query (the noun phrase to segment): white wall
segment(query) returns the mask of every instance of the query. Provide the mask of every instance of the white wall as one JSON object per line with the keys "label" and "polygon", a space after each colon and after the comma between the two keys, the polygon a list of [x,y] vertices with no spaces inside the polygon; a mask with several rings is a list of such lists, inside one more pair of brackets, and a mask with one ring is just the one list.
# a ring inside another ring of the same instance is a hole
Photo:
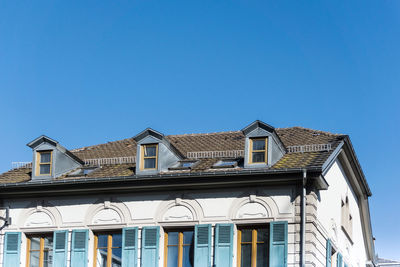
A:
{"label": "white wall", "polygon": [[[38,232],[42,233],[51,232],[55,230],[66,229],[70,230],[82,228],[89,228],[94,231],[99,230],[105,230],[120,229],[127,226],[142,226],[159,225],[163,227],[178,226],[188,226],[200,223],[208,224],[225,223],[234,223],[238,225],[260,223],[267,223],[274,220],[285,220],[289,222],[289,249],[288,266],[295,266],[295,259],[298,252],[295,247],[299,240],[296,234],[295,207],[295,188],[291,186],[284,187],[244,188],[228,190],[210,190],[162,193],[156,194],[143,193],[104,195],[85,197],[58,197],[44,198],[40,200],[35,199],[15,200],[3,203],[11,208],[10,215],[12,219],[12,225],[5,231],[20,231],[26,234]],[[25,266],[26,252],[26,238],[24,234],[21,250],[21,266]],[[93,266],[93,236],[91,231],[89,246],[89,266]],[[236,251],[234,247],[234,267],[236,264]],[[163,233],[161,229],[161,237],[160,244],[163,244]],[[163,250],[161,245],[160,254],[161,260],[163,257]],[[236,228],[234,239],[236,244]],[[163,265],[162,259],[159,266]]]}
{"label": "white wall", "polygon": [[[320,198],[317,209],[317,219],[322,226],[324,233],[328,235],[328,237],[332,239],[334,246],[336,246],[343,256],[344,261],[350,266],[364,266],[367,260],[359,209],[357,198],[351,188],[348,180],[339,161],[337,159],[324,176],[329,185],[329,189],[325,191],[320,191]],[[341,199],[344,199],[348,195],[350,207],[350,213],[353,219],[353,223],[352,244],[345,234],[341,227]]]}

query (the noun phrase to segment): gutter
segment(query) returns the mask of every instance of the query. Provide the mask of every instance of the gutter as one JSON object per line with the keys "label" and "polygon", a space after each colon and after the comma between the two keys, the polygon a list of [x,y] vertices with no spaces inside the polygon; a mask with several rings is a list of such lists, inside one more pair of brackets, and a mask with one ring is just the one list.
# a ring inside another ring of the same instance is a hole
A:
{"label": "gutter", "polygon": [[[295,169],[289,169],[273,170],[269,169],[259,170],[240,170],[225,172],[213,172],[169,174],[165,174],[138,176],[75,179],[69,180],[56,180],[38,181],[18,183],[0,185],[0,199],[22,197],[26,196],[31,197],[44,196],[42,195],[52,196],[86,194],[92,194],[116,192],[121,193],[126,192],[130,193],[135,192],[169,191],[173,190],[212,189],[231,187],[255,186],[263,184],[300,184],[302,181],[302,174],[304,169],[297,168]],[[325,190],[320,186],[321,176],[321,169],[317,167],[311,167],[307,169],[309,176],[320,190]]]}
{"label": "gutter", "polygon": [[[304,168],[295,168],[291,169],[274,169],[252,170],[243,170],[229,171],[207,172],[185,173],[160,174],[148,175],[119,176],[115,177],[93,178],[64,179],[56,180],[41,180],[16,183],[10,183],[0,184],[0,192],[3,189],[12,187],[15,188],[21,188],[38,186],[62,184],[62,185],[73,184],[82,184],[97,182],[105,182],[109,181],[116,182],[120,181],[137,180],[147,180],[155,178],[174,178],[197,177],[206,177],[229,176],[242,176],[251,175],[274,174],[294,174],[303,172]],[[321,167],[310,167],[306,170],[313,172],[321,172]]]}
{"label": "gutter", "polygon": [[301,202],[301,230],[300,235],[301,243],[300,256],[301,262],[300,267],[305,267],[305,241],[306,233],[305,235],[306,221],[306,191],[307,175],[307,171],[305,168],[303,171],[302,187]]}

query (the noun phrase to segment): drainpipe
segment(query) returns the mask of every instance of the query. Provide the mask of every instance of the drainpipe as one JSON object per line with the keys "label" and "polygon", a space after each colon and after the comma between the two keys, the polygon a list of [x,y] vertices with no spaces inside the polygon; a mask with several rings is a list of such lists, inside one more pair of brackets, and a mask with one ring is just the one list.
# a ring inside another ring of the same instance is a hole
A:
{"label": "drainpipe", "polygon": [[301,261],[300,267],[305,267],[305,237],[306,237],[305,233],[305,229],[306,225],[305,226],[306,220],[306,190],[307,174],[307,170],[305,169],[303,170],[302,189],[301,208],[301,234],[300,232],[301,238],[301,248],[300,253],[301,253],[300,257]]}

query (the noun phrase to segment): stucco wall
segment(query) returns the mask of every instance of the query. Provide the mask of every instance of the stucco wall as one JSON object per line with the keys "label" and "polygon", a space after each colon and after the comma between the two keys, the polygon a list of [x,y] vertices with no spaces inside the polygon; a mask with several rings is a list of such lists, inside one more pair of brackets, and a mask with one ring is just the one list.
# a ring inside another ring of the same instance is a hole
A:
{"label": "stucco wall", "polygon": [[[298,266],[299,240],[299,219],[296,215],[296,207],[298,199],[294,185],[285,187],[245,188],[227,190],[185,191],[155,194],[145,193],[134,193],[127,195],[102,195],[86,197],[77,197],[43,198],[42,200],[30,199],[8,202],[3,203],[10,206],[11,210],[12,224],[6,231],[20,231],[26,234],[38,232],[42,233],[65,229],[71,230],[75,229],[88,228],[94,231],[118,229],[129,226],[136,226],[140,228],[144,226],[161,225],[160,252],[160,258],[163,259],[163,228],[174,226],[190,226],[197,224],[233,223],[239,225],[267,223],[274,220],[288,220],[288,266]],[[21,249],[21,266],[25,266],[26,254],[26,238],[24,234]],[[93,233],[91,230],[89,245],[89,266],[93,266]],[[234,253],[233,266],[236,266],[236,228],[234,234]],[[163,260],[158,263],[163,267]],[[0,250],[3,254],[2,244]],[[141,235],[139,230],[139,242]]]}
{"label": "stucco wall", "polygon": [[[366,260],[367,260],[362,229],[359,207],[357,198],[352,190],[348,180],[342,167],[339,161],[337,159],[324,176],[329,185],[329,189],[325,191],[320,191],[318,198],[316,216],[320,231],[318,239],[322,239],[320,242],[323,246],[319,246],[322,251],[318,254],[325,256],[325,244],[323,239],[329,238],[332,240],[333,245],[343,256],[343,260],[350,266],[365,266]],[[345,199],[346,195],[348,196],[350,208],[350,213],[353,219],[353,223],[351,240],[348,238],[342,229],[341,224],[341,203],[342,199]]]}

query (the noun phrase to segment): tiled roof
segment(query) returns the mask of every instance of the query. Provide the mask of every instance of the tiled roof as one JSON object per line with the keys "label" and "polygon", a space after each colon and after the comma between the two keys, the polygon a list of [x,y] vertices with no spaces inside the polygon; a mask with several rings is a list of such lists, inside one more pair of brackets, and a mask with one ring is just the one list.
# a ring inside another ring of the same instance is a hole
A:
{"label": "tiled roof", "polygon": [[[291,146],[332,143],[332,150],[328,151],[297,153],[287,153],[275,164],[270,168],[275,169],[283,169],[313,167],[322,166],[339,142],[343,137],[343,135],[336,134],[298,127],[276,129],[277,134],[286,147]],[[233,132],[224,132],[203,134],[170,135],[165,137],[182,155],[186,156],[187,152],[202,151],[219,151],[244,150],[245,137],[241,131],[235,131]],[[74,155],[83,160],[88,159],[122,157],[136,156],[136,141],[132,138],[70,150]],[[115,165],[104,165],[86,175],[81,177],[94,178],[127,176],[134,176],[135,164],[117,164]],[[30,180],[31,173],[31,169],[25,168],[11,170],[0,175],[0,183],[16,183]],[[177,172],[224,171],[224,169],[213,169],[212,166],[220,159],[216,158],[201,159],[192,170],[168,171],[171,173]],[[77,176],[68,176],[68,174],[56,179],[62,179],[77,178]]]}

